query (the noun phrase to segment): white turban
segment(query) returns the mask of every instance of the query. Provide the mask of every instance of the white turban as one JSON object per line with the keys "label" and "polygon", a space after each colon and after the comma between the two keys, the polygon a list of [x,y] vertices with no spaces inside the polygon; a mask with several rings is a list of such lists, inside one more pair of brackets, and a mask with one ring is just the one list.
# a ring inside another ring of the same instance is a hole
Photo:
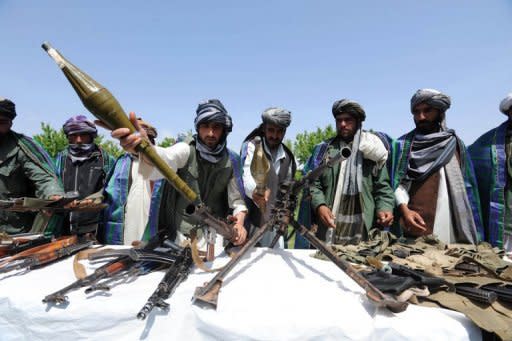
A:
{"label": "white turban", "polygon": [[512,107],[512,93],[510,93],[501,101],[500,106],[500,110],[503,114],[507,114],[507,113]]}

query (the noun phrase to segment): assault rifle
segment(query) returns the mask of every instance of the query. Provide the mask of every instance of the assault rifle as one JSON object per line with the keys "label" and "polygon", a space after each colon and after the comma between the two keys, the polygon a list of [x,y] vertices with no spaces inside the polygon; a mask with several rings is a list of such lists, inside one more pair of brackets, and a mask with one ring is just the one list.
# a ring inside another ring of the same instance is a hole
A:
{"label": "assault rifle", "polygon": [[70,255],[83,249],[87,248],[93,244],[94,242],[85,238],[74,236],[62,237],[47,244],[37,246],[21,252],[13,256],[9,257],[0,263],[0,273],[5,273],[13,270],[24,269],[30,269],[34,267],[43,265]]}
{"label": "assault rifle", "polygon": [[247,252],[251,248],[262,238],[265,232],[272,228],[276,228],[279,233],[283,234],[289,224],[299,233],[305,237],[308,241],[323,253],[358,284],[364,289],[368,298],[378,306],[385,307],[394,312],[400,312],[406,309],[407,303],[399,302],[383,293],[358,273],[348,262],[343,260],[336,256],[334,252],[305,227],[300,225],[293,217],[293,213],[296,207],[299,193],[305,187],[310,185],[315,179],[319,177],[326,168],[350,156],[350,150],[347,148],[342,150],[334,157],[325,161],[318,167],[306,175],[299,181],[289,181],[282,184],[279,190],[275,204],[272,210],[272,214],[268,223],[260,227],[253,236],[242,248],[224,267],[213,279],[202,287],[197,288],[192,300],[216,308],[217,304],[218,296],[223,280],[227,274],[241,259]]}
{"label": "assault rifle", "polygon": [[[154,256],[150,262],[145,261],[141,263],[141,256],[135,260],[130,257],[137,254],[137,252],[117,253],[117,257],[98,268],[91,274],[74,282],[60,290],[47,296],[43,300],[44,303],[51,303],[57,305],[68,303],[67,293],[84,287],[90,287],[85,291],[88,293],[95,290],[110,290],[106,283],[120,278],[125,275],[130,275],[135,276],[147,271],[148,268],[153,269],[155,264],[161,264],[155,259],[162,259]],[[146,254],[150,251],[157,248],[161,245],[167,245],[165,241],[161,243],[160,236],[156,235],[139,251],[147,251]],[[175,248],[167,248],[173,252]],[[105,280],[107,282],[100,282]]]}
{"label": "assault rifle", "polygon": [[158,285],[156,289],[149,298],[146,303],[137,315],[137,318],[143,320],[148,316],[155,306],[164,310],[168,310],[170,305],[164,301],[169,298],[179,284],[187,278],[193,264],[192,253],[190,247],[185,247],[182,251],[178,259],[174,262],[166,272],[162,280]]}
{"label": "assault rifle", "polygon": [[50,236],[46,236],[39,234],[23,234],[10,236],[8,235],[0,235],[1,242],[0,249],[0,257],[11,256],[34,247],[37,246],[49,243],[54,239]]}

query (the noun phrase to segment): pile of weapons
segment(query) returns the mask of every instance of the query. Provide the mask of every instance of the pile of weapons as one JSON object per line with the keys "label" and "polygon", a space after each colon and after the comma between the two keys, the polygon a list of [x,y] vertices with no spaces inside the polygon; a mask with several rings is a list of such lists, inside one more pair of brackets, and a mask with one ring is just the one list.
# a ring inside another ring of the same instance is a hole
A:
{"label": "pile of weapons", "polygon": [[[121,279],[145,274],[153,270],[160,270],[166,265],[170,265],[166,271],[164,277],[146,303],[137,315],[138,319],[145,319],[155,306],[166,310],[169,306],[165,301],[179,284],[187,277],[193,264],[191,249],[187,247],[181,248],[165,238],[155,237],[140,249],[101,250],[88,255],[89,260],[107,259],[107,263],[99,267],[91,274],[80,279],[60,290],[45,297],[42,302],[59,305],[69,302],[65,293],[81,288],[86,287],[85,293],[89,293],[98,290],[109,290],[111,284]],[[20,237],[12,237],[5,235],[1,235],[2,245],[0,249],[5,257],[0,258],[0,274],[18,270],[27,271],[64,258],[81,250],[91,247],[94,242],[85,236],[79,237],[75,235],[54,239],[50,237],[33,235]]]}
{"label": "pile of weapons", "polygon": [[99,290],[107,291],[116,282],[146,274],[152,271],[168,267],[163,278],[136,317],[144,320],[155,306],[167,311],[169,306],[165,301],[182,281],[186,279],[193,265],[192,255],[190,247],[181,248],[166,238],[162,239],[157,236],[151,240],[141,248],[137,248],[113,250],[102,250],[88,255],[88,259],[92,261],[103,259],[107,259],[106,263],[95,270],[91,274],[81,278],[60,290],[45,297],[42,302],[57,305],[63,305],[68,303],[67,293],[85,287],[85,293],[90,293]]}
{"label": "pile of weapons", "polygon": [[[67,303],[66,292],[87,286],[88,293],[95,290],[108,290],[110,284],[125,277],[144,274],[152,270],[161,268],[161,264],[171,264],[162,281],[137,316],[143,320],[153,307],[167,308],[165,301],[177,285],[186,278],[193,263],[191,248],[181,248],[164,239],[156,237],[141,249],[135,249],[100,252],[90,255],[90,259],[113,258],[91,274],[80,279],[63,289],[44,298],[44,302],[58,304]],[[292,226],[296,232],[301,234],[314,246],[323,253],[362,287],[371,301],[394,312],[404,311],[408,305],[383,293],[352,268],[350,264],[336,256],[329,247],[303,226],[293,219],[293,213],[297,204],[299,193],[313,181],[328,167],[350,155],[350,149],[343,149],[338,156],[326,161],[299,181],[290,181],[283,184],[277,194],[277,199],[270,218],[210,282],[203,287],[196,290],[193,300],[199,303],[206,303],[216,307],[217,296],[224,277],[262,237],[266,231],[273,229],[280,235],[286,234],[288,226]],[[79,96],[86,108],[111,129],[123,127],[128,128],[133,132],[135,129],[118,102],[110,92],[67,60],[46,42],[43,47],[59,66]],[[190,204],[186,212],[196,218],[199,225],[207,225],[228,240],[234,240],[234,230],[227,223],[212,216],[196,194],[159,156],[149,142],[143,141],[137,148],[138,152],[143,153]],[[38,266],[76,252],[91,245],[93,241],[73,236],[56,240],[41,248],[35,247],[11,257],[0,263],[0,271]],[[280,236],[275,237],[272,247]]]}

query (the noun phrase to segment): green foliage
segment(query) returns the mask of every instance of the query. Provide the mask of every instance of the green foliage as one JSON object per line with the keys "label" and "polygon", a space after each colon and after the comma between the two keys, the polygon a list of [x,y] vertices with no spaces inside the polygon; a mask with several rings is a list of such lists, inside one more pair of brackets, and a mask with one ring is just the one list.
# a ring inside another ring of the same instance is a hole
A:
{"label": "green foliage", "polygon": [[62,128],[58,131],[46,123],[42,122],[41,127],[42,133],[33,136],[34,140],[38,142],[50,155],[54,159],[58,153],[66,148],[68,144],[67,138]]}
{"label": "green foliage", "polygon": [[111,140],[105,140],[105,138],[103,135],[99,135],[95,138],[94,142],[109,154],[116,158],[116,159],[124,153],[124,150],[120,147],[118,143]]}
{"label": "green foliage", "polygon": [[305,131],[302,133],[297,134],[296,139],[293,143],[293,147],[292,150],[297,160],[298,164],[303,165],[311,155],[313,150],[314,146],[319,143],[335,136],[336,132],[332,125],[329,124],[326,128],[322,129],[317,127],[316,131],[310,132]]}
{"label": "green foliage", "polygon": [[[68,141],[63,129],[57,130],[50,126],[49,124],[42,122],[41,127],[42,133],[33,136],[34,140],[36,140],[49,154],[53,158],[55,158],[57,154],[65,149],[68,145]],[[105,140],[105,136],[100,135],[95,139],[95,143],[112,155],[112,156],[116,158],[122,154],[123,154],[123,150],[119,146],[118,144],[113,141],[109,140]]]}
{"label": "green foliage", "polygon": [[176,143],[176,140],[174,138],[170,137],[165,137],[162,141],[157,144],[158,146],[163,147],[167,147],[171,146]]}

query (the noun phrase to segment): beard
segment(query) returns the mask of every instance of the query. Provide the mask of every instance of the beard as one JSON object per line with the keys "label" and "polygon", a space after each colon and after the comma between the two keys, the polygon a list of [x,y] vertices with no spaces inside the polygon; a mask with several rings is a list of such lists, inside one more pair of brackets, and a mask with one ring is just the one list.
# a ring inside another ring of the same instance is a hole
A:
{"label": "beard", "polygon": [[440,123],[437,121],[433,122],[429,121],[417,121],[419,122],[415,122],[417,131],[423,134],[427,134],[439,131]]}

